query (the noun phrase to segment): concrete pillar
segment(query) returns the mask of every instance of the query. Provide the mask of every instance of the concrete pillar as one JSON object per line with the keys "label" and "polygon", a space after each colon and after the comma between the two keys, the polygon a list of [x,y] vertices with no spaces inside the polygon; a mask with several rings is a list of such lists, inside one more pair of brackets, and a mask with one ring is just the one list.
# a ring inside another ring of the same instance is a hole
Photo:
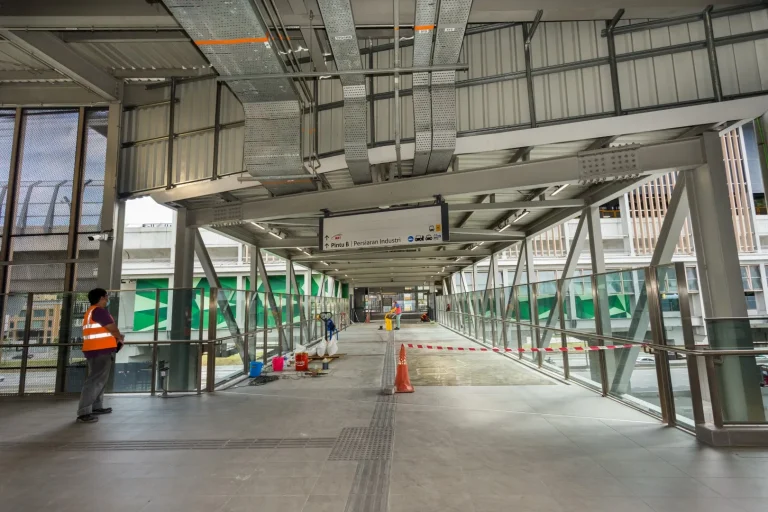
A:
{"label": "concrete pillar", "polygon": [[[690,173],[687,182],[687,188],[698,267],[700,286],[710,345],[714,349],[754,348],[741,278],[737,244],[733,228],[726,174],[719,134],[707,131],[703,136],[703,148],[708,164]],[[760,376],[755,359],[748,357],[724,357],[721,364],[715,363],[716,377],[723,406],[723,421],[735,421],[764,422],[765,416],[761,391],[759,386]]]}

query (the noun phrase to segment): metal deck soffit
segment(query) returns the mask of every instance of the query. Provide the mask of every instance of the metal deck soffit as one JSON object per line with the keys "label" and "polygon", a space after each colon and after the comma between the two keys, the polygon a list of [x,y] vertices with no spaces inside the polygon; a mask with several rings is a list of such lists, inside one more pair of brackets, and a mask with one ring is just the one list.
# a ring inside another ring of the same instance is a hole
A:
{"label": "metal deck soffit", "polygon": [[302,137],[302,110],[298,95],[291,80],[279,76],[286,71],[283,62],[276,53],[275,43],[259,14],[248,0],[233,0],[225,5],[214,2],[191,2],[184,0],[165,0],[166,6],[189,34],[220,75],[229,76],[264,73],[275,74],[277,78],[256,81],[242,80],[229,81],[228,85],[242,103],[245,114],[244,166],[253,177],[296,176],[294,181],[264,179],[261,184],[276,196],[316,190],[316,183],[303,167]]}

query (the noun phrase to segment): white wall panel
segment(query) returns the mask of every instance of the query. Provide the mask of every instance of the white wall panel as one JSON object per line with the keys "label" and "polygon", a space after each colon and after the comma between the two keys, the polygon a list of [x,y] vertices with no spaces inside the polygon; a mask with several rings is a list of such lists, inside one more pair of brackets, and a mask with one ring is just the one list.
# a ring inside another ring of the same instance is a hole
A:
{"label": "white wall panel", "polygon": [[[760,40],[717,47],[718,62],[724,95],[742,94],[768,90],[768,39]],[[713,28],[716,38],[731,35],[746,33],[763,30],[768,30],[768,9],[756,12],[714,19]]]}
{"label": "white wall panel", "polygon": [[244,168],[243,162],[244,136],[245,130],[243,125],[229,128],[223,128],[219,133],[218,175],[222,175],[238,173],[242,172]]}
{"label": "white wall panel", "polygon": [[120,161],[120,185],[119,189],[120,193],[143,191],[165,186],[166,180],[167,156],[167,141],[162,140],[140,144],[122,149]]}
{"label": "white wall panel", "polygon": [[174,178],[174,183],[183,183],[212,177],[213,149],[213,130],[179,136],[175,139],[173,148],[174,152],[173,158]]}
{"label": "white wall panel", "polygon": [[238,100],[227,86],[223,86],[221,96],[220,119],[221,124],[227,124],[235,122],[244,121],[245,118],[243,108],[241,102]]}
{"label": "white wall panel", "polygon": [[[618,63],[618,69],[622,108],[627,109],[641,108],[713,97],[713,93],[708,59],[705,49],[667,55]],[[617,55],[639,51],[663,48],[675,45],[705,40],[705,35],[703,22],[692,23],[622,34],[615,37]],[[633,20],[620,23],[622,25],[641,22],[646,20]]]}
{"label": "white wall panel", "polygon": [[123,118],[122,131],[123,135],[122,138],[123,142],[130,142],[144,140],[158,137],[167,136],[168,132],[169,116],[169,109],[167,104],[159,105],[132,109],[126,112]]}
{"label": "white wall panel", "polygon": [[[600,66],[534,77],[534,87],[537,121],[574,117],[613,111],[609,66]],[[533,69],[606,57],[608,53],[606,40],[599,35],[605,23],[589,21],[585,22],[541,23],[531,43],[531,57]]]}
{"label": "white wall panel", "polygon": [[214,126],[215,111],[216,81],[211,79],[209,80],[200,80],[179,84],[176,89],[176,94],[178,101],[175,111],[174,120],[175,125],[174,129],[175,133],[180,133]]}
{"label": "white wall panel", "polygon": [[[517,125],[529,122],[527,87],[525,79],[521,79],[456,89],[458,131],[493,127]],[[497,31],[467,36],[459,60],[470,64],[469,70],[458,73],[458,80],[463,80],[523,71],[525,67],[522,33],[521,27],[513,27]]]}

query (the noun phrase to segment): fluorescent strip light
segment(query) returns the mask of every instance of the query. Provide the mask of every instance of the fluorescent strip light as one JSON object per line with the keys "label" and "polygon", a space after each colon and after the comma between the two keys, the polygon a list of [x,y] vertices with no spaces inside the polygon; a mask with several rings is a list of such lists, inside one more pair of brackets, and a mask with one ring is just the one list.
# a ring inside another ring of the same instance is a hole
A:
{"label": "fluorescent strip light", "polygon": [[270,231],[268,233],[272,236],[279,239],[283,239],[283,237],[281,235],[274,233]]}
{"label": "fluorescent strip light", "polygon": [[566,188],[569,184],[564,184],[561,186],[551,194],[551,196],[555,196],[556,195]]}
{"label": "fluorescent strip light", "polygon": [[323,261],[321,261],[322,264],[326,266],[329,266],[329,264]]}
{"label": "fluorescent strip light", "polygon": [[519,221],[530,213],[530,211],[526,211],[519,215],[513,222],[515,223]]}
{"label": "fluorescent strip light", "polygon": [[480,246],[474,245],[476,246],[474,246],[469,250],[473,251],[479,247]]}
{"label": "fluorescent strip light", "polygon": [[264,227],[257,223],[250,221],[249,221],[252,225],[262,230],[267,230]]}
{"label": "fluorescent strip light", "polygon": [[503,232],[504,231],[510,227],[510,224],[506,224],[506,225],[500,228],[499,231],[499,232]]}

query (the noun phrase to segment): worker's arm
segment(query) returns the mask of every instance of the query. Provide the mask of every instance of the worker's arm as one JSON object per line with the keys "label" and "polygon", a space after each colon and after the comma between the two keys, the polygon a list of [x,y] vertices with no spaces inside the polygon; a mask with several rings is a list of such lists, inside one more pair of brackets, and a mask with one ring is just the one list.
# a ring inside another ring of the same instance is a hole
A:
{"label": "worker's arm", "polygon": [[116,324],[115,323],[111,323],[109,324],[104,326],[104,328],[108,330],[118,341],[119,344],[122,345],[124,341],[124,335],[121,334]]}

